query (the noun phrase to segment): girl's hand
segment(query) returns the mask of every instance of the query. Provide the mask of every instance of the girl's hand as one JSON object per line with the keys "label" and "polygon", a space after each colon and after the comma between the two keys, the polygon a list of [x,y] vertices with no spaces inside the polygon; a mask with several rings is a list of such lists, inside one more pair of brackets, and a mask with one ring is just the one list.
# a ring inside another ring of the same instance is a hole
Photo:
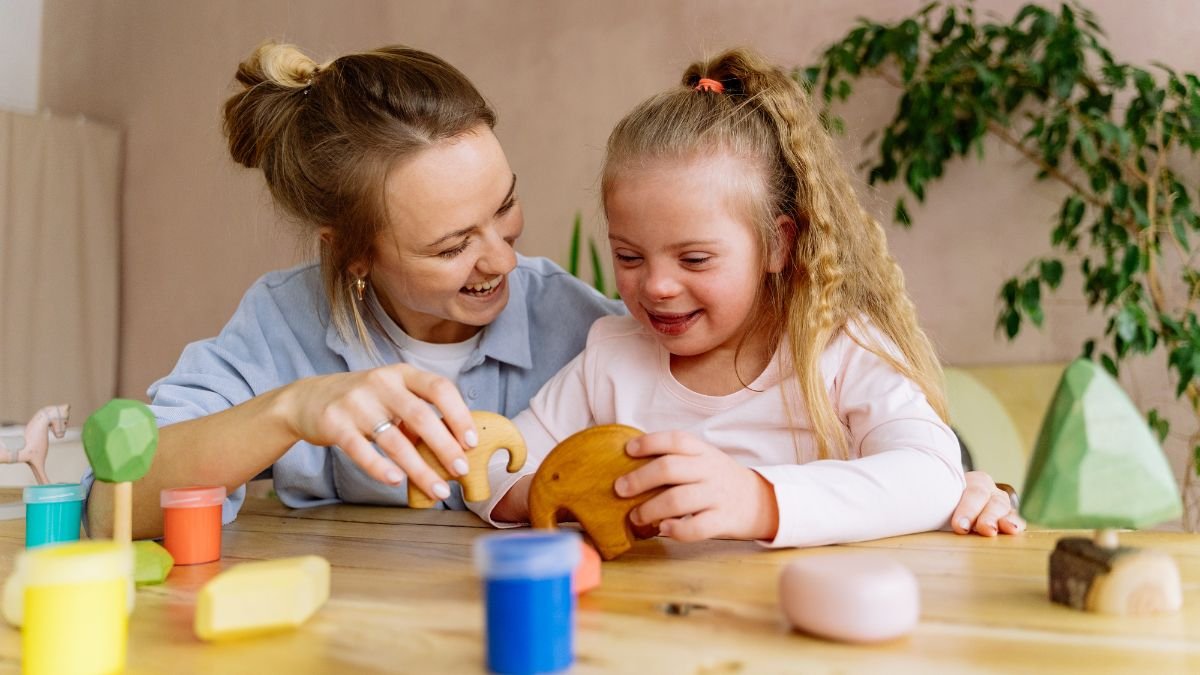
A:
{"label": "girl's hand", "polygon": [[[335,445],[370,476],[380,482],[397,485],[406,477],[432,499],[440,500],[450,496],[449,487],[419,455],[413,445],[417,438],[425,441],[451,476],[465,475],[469,469],[463,448],[475,447],[478,441],[470,412],[453,383],[449,379],[401,364],[362,371],[307,378],[289,385],[280,398],[280,414],[298,439],[317,445]],[[441,419],[429,404],[442,413]]]}
{"label": "girl's hand", "polygon": [[1016,534],[1026,529],[1025,521],[1019,516],[1015,505],[1007,492],[998,487],[990,475],[982,471],[973,471],[965,473],[966,485],[963,494],[951,520],[954,531],[959,534],[967,534],[974,532],[987,537],[995,536],[999,533]]}
{"label": "girl's hand", "polygon": [[632,457],[657,457],[649,463],[617,479],[613,486],[620,497],[631,497],[661,486],[672,486],[635,509],[630,515],[631,521],[638,526],[657,524],[660,534],[682,541],[693,541],[711,538],[774,539],[778,528],[778,510],[773,486],[757,473],[743,466],[716,447],[687,432],[671,431],[647,434],[628,442],[626,452]]}
{"label": "girl's hand", "polygon": [[497,522],[525,523],[530,521],[529,504],[529,497],[532,481],[533,473],[520,478],[496,504],[491,513],[491,518]]}

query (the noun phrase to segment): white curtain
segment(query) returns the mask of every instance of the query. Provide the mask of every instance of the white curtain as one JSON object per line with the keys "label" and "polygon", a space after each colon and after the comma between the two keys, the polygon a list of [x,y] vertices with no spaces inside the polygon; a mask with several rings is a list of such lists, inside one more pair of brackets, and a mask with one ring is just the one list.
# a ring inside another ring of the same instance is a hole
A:
{"label": "white curtain", "polygon": [[22,423],[43,405],[71,403],[73,427],[115,394],[117,369],[120,182],[121,135],[118,131],[84,119],[41,114],[31,115],[0,111],[0,419]]}

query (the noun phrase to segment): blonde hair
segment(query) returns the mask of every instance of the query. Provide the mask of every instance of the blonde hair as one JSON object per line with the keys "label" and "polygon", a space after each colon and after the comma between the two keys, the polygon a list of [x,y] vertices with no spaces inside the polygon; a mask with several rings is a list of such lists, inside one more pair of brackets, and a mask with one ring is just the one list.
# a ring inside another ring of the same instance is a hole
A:
{"label": "blonde hair", "polygon": [[347,341],[356,336],[370,354],[379,358],[352,289],[351,265],[359,261],[372,262],[377,234],[389,224],[384,185],[388,172],[399,163],[438,141],[462,135],[479,126],[495,127],[496,114],[466,76],[440,58],[419,50],[396,45],[344,56],[320,65],[293,45],[266,42],[238,67],[235,78],[242,88],[224,103],[224,129],[233,160],[249,168],[261,168],[275,202],[298,221],[316,231],[329,226],[333,236],[319,241],[324,290],[330,305],[332,323]]}
{"label": "blonde hair", "polygon": [[[782,272],[766,276],[752,330],[764,329],[776,342],[786,336],[800,395],[810,414],[820,458],[848,457],[847,438],[827,393],[820,368],[820,356],[837,332],[846,328],[849,336],[918,384],[941,419],[948,420],[941,369],[929,339],[920,327],[899,266],[888,252],[883,227],[861,206],[849,177],[803,88],[780,70],[749,50],[735,49],[687,68],[680,86],[648,99],[623,118],[609,137],[601,190],[606,198],[620,172],[657,159],[680,160],[725,153],[746,161],[760,178],[746,196],[764,260],[786,240],[778,235],[777,216],[790,215],[798,226]],[[898,355],[869,339],[870,324],[897,347]],[[723,93],[695,87],[702,77],[722,83]]]}

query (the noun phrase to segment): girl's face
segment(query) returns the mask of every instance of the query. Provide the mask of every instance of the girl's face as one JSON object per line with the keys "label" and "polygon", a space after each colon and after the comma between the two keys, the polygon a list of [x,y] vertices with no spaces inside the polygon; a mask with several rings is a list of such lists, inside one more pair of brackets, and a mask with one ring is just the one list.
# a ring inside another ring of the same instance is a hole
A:
{"label": "girl's face", "polygon": [[617,287],[631,315],[651,331],[673,356],[689,357],[724,351],[734,354],[756,309],[756,299],[763,285],[765,269],[760,244],[736,187],[747,184],[742,178],[755,169],[740,159],[721,154],[709,157],[655,161],[632,170],[622,169],[610,186],[605,202]]}
{"label": "girl's face", "polygon": [[523,214],[515,196],[516,178],[493,132],[480,126],[467,134],[438,142],[392,170],[385,181],[385,197],[391,225],[380,232],[374,246],[375,256],[369,268],[370,280],[385,310],[410,336],[426,342],[445,343],[463,341],[497,318],[507,303],[509,290],[506,275],[516,267],[515,242],[523,230]]}

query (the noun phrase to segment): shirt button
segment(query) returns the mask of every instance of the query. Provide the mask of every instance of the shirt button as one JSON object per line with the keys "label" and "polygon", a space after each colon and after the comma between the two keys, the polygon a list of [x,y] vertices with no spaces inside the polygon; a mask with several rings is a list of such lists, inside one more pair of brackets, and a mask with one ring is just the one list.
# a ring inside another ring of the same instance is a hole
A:
{"label": "shirt button", "polygon": [[468,388],[467,394],[468,398],[473,400],[478,397],[478,389],[474,387]]}

